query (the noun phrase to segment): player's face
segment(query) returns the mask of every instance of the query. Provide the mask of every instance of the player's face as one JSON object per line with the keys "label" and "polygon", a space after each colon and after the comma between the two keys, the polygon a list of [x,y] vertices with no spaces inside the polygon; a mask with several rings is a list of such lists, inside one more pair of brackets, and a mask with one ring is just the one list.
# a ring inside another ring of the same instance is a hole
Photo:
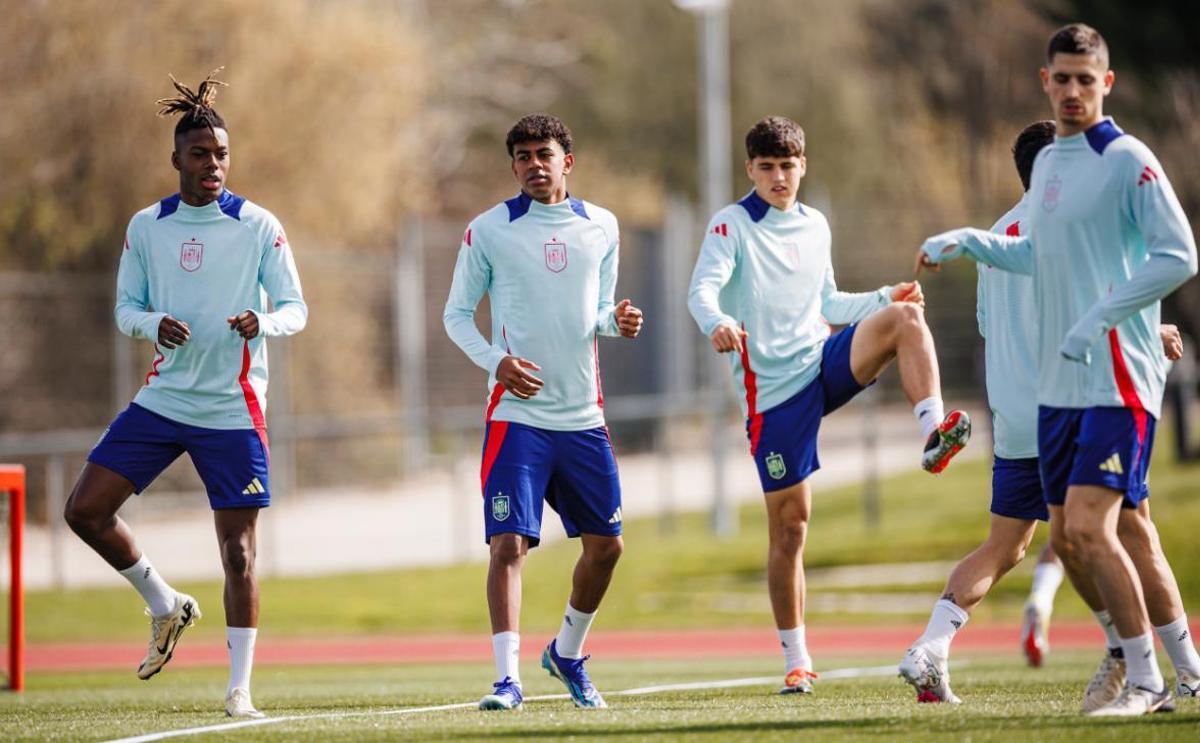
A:
{"label": "player's face", "polygon": [[795,201],[800,181],[806,171],[806,160],[804,156],[792,157],[756,157],[746,162],[747,173],[754,184],[756,193],[769,204],[781,210],[789,209]]}
{"label": "player's face", "polygon": [[191,206],[203,206],[219,198],[223,190],[230,163],[228,133],[223,127],[212,130],[206,128],[190,130],[176,139],[176,149],[172,154],[172,164],[180,174],[180,192],[183,202]]}
{"label": "player's face", "polygon": [[513,149],[512,170],[522,190],[532,198],[543,203],[551,204],[560,202],[566,198],[566,177],[573,167],[573,154],[564,153],[562,146],[555,139],[516,144]]}
{"label": "player's face", "polygon": [[1067,54],[1062,52],[1055,54],[1049,66],[1040,71],[1043,87],[1050,100],[1055,115],[1059,136],[1069,136],[1080,132],[1099,122],[1103,117],[1103,100],[1111,90],[1115,74],[1107,68],[1092,54]]}

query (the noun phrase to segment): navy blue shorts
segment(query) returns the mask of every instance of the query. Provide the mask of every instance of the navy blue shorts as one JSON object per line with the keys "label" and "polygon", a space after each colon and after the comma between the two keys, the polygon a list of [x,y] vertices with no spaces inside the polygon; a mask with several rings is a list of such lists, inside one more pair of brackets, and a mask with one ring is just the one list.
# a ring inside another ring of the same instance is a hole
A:
{"label": "navy blue shorts", "polygon": [[539,544],[544,501],[557,512],[569,538],[583,534],[620,536],[622,527],[621,494],[617,466],[607,427],[578,431],[554,431],[506,421],[489,421],[485,431],[481,477],[485,523],[485,541],[498,534],[515,533],[528,537],[531,548]]}
{"label": "navy blue shorts", "polygon": [[757,466],[763,491],[770,492],[790,487],[803,481],[820,467],[817,449],[817,437],[821,418],[842,406],[865,388],[856,381],[851,371],[850,350],[857,324],[848,327],[827,339],[822,350],[821,368],[814,381],[784,402],[747,420],[746,426],[752,455]]}
{"label": "navy blue shorts", "polygon": [[991,513],[1016,519],[1049,521],[1049,515],[1041,482],[1038,458],[1007,459],[995,456],[993,467]]}
{"label": "navy blue shorts", "polygon": [[254,429],[223,430],[198,427],[174,421],[131,403],[110,425],[88,456],[87,461],[113,471],[132,482],[136,493],[144,491],[162,471],[183,453],[188,453],[206,488],[211,508],[215,510],[265,507],[270,505],[268,472],[269,450],[265,432]]}
{"label": "navy blue shorts", "polygon": [[1064,502],[1069,485],[1096,485],[1124,493],[1123,507],[1133,508],[1148,495],[1147,478],[1156,424],[1155,418],[1142,410],[1120,407],[1099,407],[1080,409],[1039,406],[1038,435],[1039,456],[1046,503],[1060,507]]}

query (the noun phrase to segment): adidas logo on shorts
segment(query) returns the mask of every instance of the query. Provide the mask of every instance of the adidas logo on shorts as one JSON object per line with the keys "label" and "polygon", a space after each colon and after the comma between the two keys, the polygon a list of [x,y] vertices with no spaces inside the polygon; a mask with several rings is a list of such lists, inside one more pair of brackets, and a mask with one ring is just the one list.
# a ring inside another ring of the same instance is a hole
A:
{"label": "adidas logo on shorts", "polygon": [[258,478],[256,476],[242,492],[243,495],[252,495],[263,494],[265,490]]}
{"label": "adidas logo on shorts", "polygon": [[622,512],[619,506],[607,522],[613,524],[621,523],[622,519]]}
{"label": "adidas logo on shorts", "polygon": [[1123,470],[1120,459],[1117,453],[1113,453],[1109,458],[1099,465],[1099,470],[1119,475],[1123,474]]}

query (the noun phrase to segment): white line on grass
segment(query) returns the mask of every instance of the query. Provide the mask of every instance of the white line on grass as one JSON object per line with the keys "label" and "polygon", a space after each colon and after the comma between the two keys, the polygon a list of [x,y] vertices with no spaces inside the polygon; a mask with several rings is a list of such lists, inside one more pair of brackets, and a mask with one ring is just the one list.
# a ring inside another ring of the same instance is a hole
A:
{"label": "white line on grass", "polygon": [[[432,706],[350,712],[340,712],[282,716],[230,722],[205,726],[172,730],[112,740],[108,743],[142,743],[152,741],[297,721],[377,716],[398,716],[478,707],[476,701]],[[634,696],[676,691],[724,689],[778,683],[778,676],[694,682],[641,687],[609,692],[608,696]],[[895,675],[896,665],[835,669],[819,673],[821,679],[857,678]],[[525,702],[560,700],[570,699],[568,694],[550,694],[526,697]]]}

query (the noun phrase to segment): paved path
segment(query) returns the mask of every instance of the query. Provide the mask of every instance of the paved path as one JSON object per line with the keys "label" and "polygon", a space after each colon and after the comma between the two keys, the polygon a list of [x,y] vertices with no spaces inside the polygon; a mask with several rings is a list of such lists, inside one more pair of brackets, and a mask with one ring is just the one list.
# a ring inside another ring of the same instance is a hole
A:
{"label": "paved path", "polygon": [[[318,575],[485,560],[488,553],[482,540],[483,514],[479,504],[478,461],[474,451],[454,472],[436,471],[387,487],[310,490],[277,501],[260,519],[259,566],[264,575]],[[903,408],[877,409],[866,418],[867,408],[856,400],[824,421],[819,445],[823,468],[811,478],[817,490],[860,482],[873,463],[882,476],[919,467],[920,442],[910,410]],[[140,546],[163,574],[173,581],[216,579],[221,577],[211,516],[202,493],[194,497],[203,510],[155,512],[153,490],[129,503],[121,513],[133,526]],[[668,512],[693,512],[711,509],[713,466],[707,449],[678,452],[669,459],[662,453],[619,455],[626,519]],[[25,582],[28,589],[51,587],[57,579],[64,588],[125,585],[122,578],[60,524],[57,532],[44,527],[27,529]],[[761,498],[753,463],[746,453],[744,435],[733,427],[728,432],[727,480],[731,499],[739,503]],[[986,413],[972,408],[976,440],[960,457],[986,456],[990,447]],[[544,528],[546,541],[564,538],[561,527],[549,511]],[[874,458],[862,442],[868,425],[879,438]],[[320,534],[321,550],[312,549]]]}

